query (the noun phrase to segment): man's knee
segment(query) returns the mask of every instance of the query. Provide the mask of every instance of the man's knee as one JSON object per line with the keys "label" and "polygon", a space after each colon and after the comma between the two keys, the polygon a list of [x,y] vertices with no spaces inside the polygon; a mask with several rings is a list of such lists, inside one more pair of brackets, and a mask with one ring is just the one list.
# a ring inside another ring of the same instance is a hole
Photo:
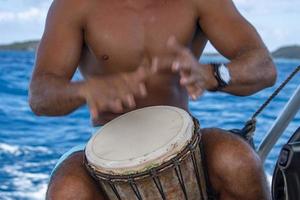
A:
{"label": "man's knee", "polygon": [[92,200],[93,198],[92,194],[91,193],[85,184],[75,176],[66,176],[59,181],[55,181],[50,184],[48,188],[47,195],[47,199],[50,200],[57,200],[61,199],[70,200],[74,199],[83,200]]}
{"label": "man's knee", "polygon": [[89,175],[85,169],[83,165],[83,152],[78,152],[73,154],[62,163],[58,168],[51,179],[48,187],[47,196],[46,194],[48,200],[57,200],[62,199],[66,200],[73,199],[84,200],[101,199],[105,199],[101,197],[100,190],[95,182]]}
{"label": "man's knee", "polygon": [[241,138],[237,136],[220,129],[207,129],[203,131],[203,139],[205,150],[206,157],[208,165],[209,171],[224,181],[232,181],[232,179],[246,178],[246,176],[251,177],[254,173],[257,177],[258,172],[261,176],[262,165],[259,157],[246,141]]}

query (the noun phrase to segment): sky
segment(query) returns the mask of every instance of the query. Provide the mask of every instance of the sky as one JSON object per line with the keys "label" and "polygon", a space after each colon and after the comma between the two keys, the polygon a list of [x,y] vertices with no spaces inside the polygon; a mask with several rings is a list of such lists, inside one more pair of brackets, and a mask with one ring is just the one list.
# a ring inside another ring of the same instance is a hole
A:
{"label": "sky", "polygon": [[[300,44],[300,0],[233,0],[237,7],[244,17],[254,25],[262,37],[269,49],[273,51],[279,47],[294,44]],[[41,38],[48,9],[52,1],[53,0],[0,0],[0,44],[5,44],[17,41],[21,41]],[[209,46],[206,51],[213,51],[213,48]]]}

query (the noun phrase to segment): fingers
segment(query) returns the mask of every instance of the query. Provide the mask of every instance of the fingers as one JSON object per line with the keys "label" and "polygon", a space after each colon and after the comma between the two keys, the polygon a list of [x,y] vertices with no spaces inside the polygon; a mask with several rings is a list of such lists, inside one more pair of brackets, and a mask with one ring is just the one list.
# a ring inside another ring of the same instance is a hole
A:
{"label": "fingers", "polygon": [[191,64],[188,62],[181,62],[177,60],[174,60],[171,67],[173,72],[182,72],[187,75],[190,75],[192,70],[192,64]]}
{"label": "fingers", "polygon": [[181,63],[178,61],[173,61],[172,66],[171,67],[173,72],[178,72],[179,71],[181,66],[180,67]]}
{"label": "fingers", "polygon": [[191,63],[190,65],[189,62],[184,59],[180,58],[175,58],[170,56],[166,56],[164,57],[159,57],[161,58],[155,57],[153,58],[151,63],[151,67],[150,68],[152,73],[156,73],[160,71],[166,70],[170,70],[170,68],[173,72],[177,72],[181,70],[186,70],[190,71],[191,67]]}
{"label": "fingers", "polygon": [[147,95],[147,91],[146,87],[144,83],[140,83],[138,87],[139,87],[139,91],[142,97],[146,97]]}
{"label": "fingers", "polygon": [[95,125],[97,122],[99,118],[99,114],[101,111],[101,106],[96,102],[98,101],[96,101],[91,98],[87,99],[87,104],[90,111],[90,117],[93,125]]}
{"label": "fingers", "polygon": [[159,69],[159,65],[158,64],[159,60],[158,57],[154,57],[152,60],[150,70],[151,68],[151,72],[156,73]]}
{"label": "fingers", "polygon": [[135,96],[142,97],[142,98],[147,96],[147,92],[146,87],[144,81],[141,81],[141,78],[139,73],[143,73],[138,71],[141,71],[139,70],[135,71],[137,72],[133,72],[133,73],[128,75],[128,74],[123,76],[124,80],[124,82],[123,86],[127,87],[122,89],[124,90],[122,91],[127,91],[127,93],[132,94]]}
{"label": "fingers", "polygon": [[174,36],[171,36],[167,41],[167,47],[171,52],[172,53],[176,54],[176,56],[184,56],[182,57],[190,56],[192,55],[191,50],[186,47],[180,44]]}
{"label": "fingers", "polygon": [[202,95],[205,90],[202,88],[204,88],[203,84],[199,81],[195,75],[183,75],[185,74],[181,72],[180,75],[181,76],[180,80],[180,84],[186,88],[190,97],[194,100],[195,100],[200,96]]}
{"label": "fingers", "polygon": [[193,76],[181,76],[180,83],[182,86],[187,86],[194,85],[197,81],[197,79]]}
{"label": "fingers", "polygon": [[126,107],[131,109],[135,107],[136,105],[134,97],[132,94],[126,94],[126,95],[122,97],[122,100]]}
{"label": "fingers", "polygon": [[114,101],[113,99],[109,105],[110,108],[113,112],[118,113],[122,113],[124,109],[122,103],[123,102],[119,99],[115,99]]}
{"label": "fingers", "polygon": [[201,89],[203,88],[197,87],[194,85],[190,85],[192,86],[187,86],[186,88],[188,92],[188,93],[192,100],[196,100],[202,95],[204,91]]}
{"label": "fingers", "polygon": [[176,36],[172,36],[168,38],[167,43],[167,47],[172,53],[179,54],[179,55],[183,53],[185,49],[185,47],[184,47],[178,43],[175,37]]}
{"label": "fingers", "polygon": [[87,102],[89,108],[92,121],[93,121],[98,118],[98,109],[95,103],[93,102]]}
{"label": "fingers", "polygon": [[186,86],[186,88],[190,97],[193,99],[191,100],[197,100],[197,98],[199,98],[204,92],[205,91],[202,86],[196,83],[197,84],[194,84]]}
{"label": "fingers", "polygon": [[141,82],[146,80],[149,76],[153,74],[153,70],[151,69],[151,65],[153,65],[153,64],[152,62],[150,66],[149,60],[145,57],[142,61],[140,65],[138,66],[137,70],[132,73],[133,79],[134,77],[136,81]]}
{"label": "fingers", "polygon": [[152,74],[155,73],[159,72],[160,71],[166,70],[170,70],[170,66],[171,68],[173,61],[174,63],[174,58],[169,56],[165,56],[163,57],[154,57],[151,61],[151,65],[150,67]]}
{"label": "fingers", "polygon": [[191,71],[191,67],[195,64],[195,60],[196,60],[190,50],[179,43],[174,36],[171,36],[167,41],[167,47],[171,54],[167,56],[156,57],[152,59],[151,66],[151,71],[155,73],[159,71],[167,69],[171,69],[173,72],[177,72],[181,70],[187,71]]}

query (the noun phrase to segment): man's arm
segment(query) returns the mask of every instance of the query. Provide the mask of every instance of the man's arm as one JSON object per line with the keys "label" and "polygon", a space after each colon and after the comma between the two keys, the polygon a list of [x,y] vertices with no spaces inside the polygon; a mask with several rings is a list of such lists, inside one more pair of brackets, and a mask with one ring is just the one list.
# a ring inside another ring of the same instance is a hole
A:
{"label": "man's arm", "polygon": [[[203,31],[216,49],[223,55],[231,61],[228,66],[232,77],[231,84],[222,91],[233,94],[243,96],[252,94],[266,87],[273,85],[276,79],[276,70],[269,53],[263,42],[253,26],[248,23],[238,12],[231,0],[212,0],[208,1],[202,0],[198,0],[199,23]],[[214,78],[211,74],[212,80]]]}
{"label": "man's arm", "polygon": [[34,71],[30,86],[30,97],[29,101],[32,109],[37,115],[45,115],[52,116],[65,115],[70,113],[87,102],[93,122],[96,124],[100,113],[104,111],[115,112],[123,112],[126,107],[131,109],[135,107],[135,97],[145,97],[147,93],[144,82],[148,74],[143,62],[134,72],[122,73],[108,76],[98,77],[90,77],[86,80],[79,82],[72,82],[71,80],[77,68],[80,59],[83,42],[83,28],[85,12],[90,9],[84,7],[86,0],[55,0],[50,9],[47,19],[45,31],[39,47]]}
{"label": "man's arm", "polygon": [[75,2],[60,0],[55,0],[51,6],[47,18],[45,30],[41,42],[39,46],[34,70],[30,86],[30,98],[29,100],[32,111],[39,115],[63,115],[71,112],[85,103],[85,99],[80,95],[80,88],[83,84],[79,82],[75,83],[71,82],[72,77],[76,70],[79,62],[83,41],[83,36],[81,24],[82,17],[80,11],[77,7]]}

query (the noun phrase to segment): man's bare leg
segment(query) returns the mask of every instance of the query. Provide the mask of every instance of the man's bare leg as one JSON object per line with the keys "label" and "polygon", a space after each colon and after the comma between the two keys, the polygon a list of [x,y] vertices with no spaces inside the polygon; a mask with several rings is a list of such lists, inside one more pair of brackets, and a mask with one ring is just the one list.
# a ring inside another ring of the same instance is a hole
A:
{"label": "man's bare leg", "polygon": [[270,192],[266,177],[259,157],[250,146],[240,137],[220,129],[202,129],[203,136],[202,138],[204,146],[204,150],[206,155],[207,167],[211,184],[219,199],[224,200],[265,200],[271,199]]}
{"label": "man's bare leg", "polygon": [[88,173],[85,168],[83,164],[83,158],[84,152],[80,151],[75,153],[70,156],[58,167],[56,171],[51,178],[46,196],[46,200],[108,200],[104,194],[101,189],[93,179]]}
{"label": "man's bare leg", "polygon": [[[238,137],[219,129],[203,129],[203,143],[204,143],[209,175],[212,186],[218,197],[218,199],[225,200],[229,199],[232,200],[270,200],[270,193],[266,179],[259,159],[255,153],[248,144]],[[50,182],[47,194],[47,200],[58,200],[62,199],[66,200],[70,199],[83,200],[106,200],[108,199],[101,190],[100,188],[87,172],[83,164],[83,152],[77,152],[72,155],[60,165]]]}

